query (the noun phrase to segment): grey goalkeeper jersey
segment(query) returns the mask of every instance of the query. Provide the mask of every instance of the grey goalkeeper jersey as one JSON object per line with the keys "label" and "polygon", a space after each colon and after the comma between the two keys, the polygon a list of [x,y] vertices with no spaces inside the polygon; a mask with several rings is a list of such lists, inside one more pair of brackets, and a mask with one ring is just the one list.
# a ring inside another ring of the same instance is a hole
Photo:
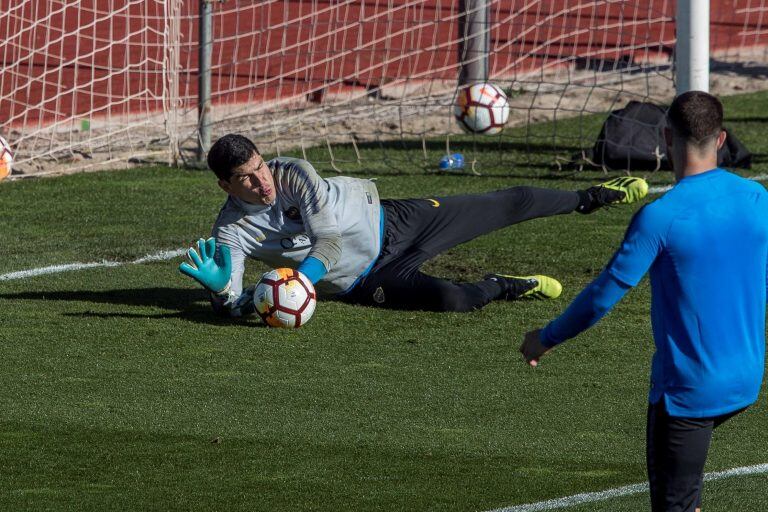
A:
{"label": "grey goalkeeper jersey", "polygon": [[346,177],[321,178],[309,162],[301,159],[281,157],[266,162],[274,176],[276,195],[274,203],[267,205],[254,205],[230,196],[222,208],[213,229],[213,235],[219,243],[229,246],[232,258],[231,288],[226,303],[231,306],[242,293],[242,281],[245,263],[248,257],[257,259],[274,268],[286,267],[295,268],[309,255],[321,261],[328,272],[315,287],[321,296],[335,295],[349,289],[355,281],[376,259],[380,250],[380,224],[381,214],[378,194],[375,184],[369,180]]}

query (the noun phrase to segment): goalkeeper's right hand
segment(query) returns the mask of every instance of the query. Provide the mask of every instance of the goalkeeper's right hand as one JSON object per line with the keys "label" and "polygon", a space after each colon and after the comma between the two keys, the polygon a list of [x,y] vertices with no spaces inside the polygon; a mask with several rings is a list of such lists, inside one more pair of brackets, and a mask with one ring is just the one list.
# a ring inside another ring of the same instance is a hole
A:
{"label": "goalkeeper's right hand", "polygon": [[184,262],[180,264],[179,271],[197,281],[206,288],[215,294],[220,295],[228,293],[230,285],[231,265],[231,259],[229,249],[226,245],[216,244],[215,238],[211,237],[206,240],[200,239],[197,243],[198,253],[193,246],[186,253],[192,263]]}

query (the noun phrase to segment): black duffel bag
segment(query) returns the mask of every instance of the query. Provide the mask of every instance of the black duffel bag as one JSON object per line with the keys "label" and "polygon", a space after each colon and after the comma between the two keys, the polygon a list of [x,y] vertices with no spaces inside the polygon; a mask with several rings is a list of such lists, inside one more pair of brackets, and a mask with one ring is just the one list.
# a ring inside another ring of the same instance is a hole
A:
{"label": "black duffel bag", "polygon": [[[666,145],[664,137],[664,129],[666,125],[666,109],[654,104],[635,101],[630,101],[625,108],[613,111],[607,118],[593,147],[582,155],[574,155],[574,164],[581,160],[581,166],[585,163],[611,170],[671,170],[671,166],[666,154]],[[732,132],[725,128],[727,135],[726,142],[718,152],[718,166],[728,168],[751,168],[751,154]]]}

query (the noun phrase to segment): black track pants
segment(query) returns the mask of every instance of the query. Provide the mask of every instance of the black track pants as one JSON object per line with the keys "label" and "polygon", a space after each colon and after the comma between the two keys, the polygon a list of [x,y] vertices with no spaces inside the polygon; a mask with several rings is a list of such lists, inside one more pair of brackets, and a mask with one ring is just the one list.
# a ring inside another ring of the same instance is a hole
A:
{"label": "black track pants", "polygon": [[493,281],[482,281],[474,283],[458,283],[424,274],[419,269],[426,261],[455,246],[496,230],[531,219],[573,212],[579,204],[579,196],[576,192],[524,187],[515,187],[490,193],[403,200],[383,200],[382,205],[385,215],[385,231],[382,251],[371,272],[349,292],[340,297],[343,301],[399,309],[415,309],[433,311],[469,311],[480,308],[501,295],[501,287]]}
{"label": "black track pants", "polygon": [[701,495],[703,484],[703,472],[712,435],[714,429],[733,416],[743,411],[743,409],[723,415],[709,418],[684,418],[668,416],[663,399],[656,404],[649,405],[647,420],[647,462],[652,508],[652,512],[694,512],[697,507],[701,507]]}

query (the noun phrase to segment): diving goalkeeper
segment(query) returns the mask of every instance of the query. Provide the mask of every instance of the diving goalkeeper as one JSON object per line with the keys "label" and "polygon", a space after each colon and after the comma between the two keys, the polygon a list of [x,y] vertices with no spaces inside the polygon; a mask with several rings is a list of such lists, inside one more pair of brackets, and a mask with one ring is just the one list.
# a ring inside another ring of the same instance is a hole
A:
{"label": "diving goalkeeper", "polygon": [[347,177],[322,178],[307,160],[280,157],[265,162],[251,140],[232,133],[219,139],[210,149],[207,162],[228,197],[213,227],[212,237],[187,252],[191,262],[180,264],[180,271],[198,281],[211,292],[214,310],[236,317],[254,313],[251,289],[243,290],[243,275],[246,259],[254,258],[274,267],[293,267],[307,276],[315,285],[320,297],[334,297],[345,302],[390,308],[464,312],[478,309],[494,300],[514,300],[526,297],[556,298],[562,291],[557,280],[543,275],[515,276],[494,273],[477,282],[455,282],[421,273],[423,263],[446,250],[484,234],[530,219],[574,212],[589,213],[607,204],[632,203],[648,194],[645,180],[624,176],[587,189],[573,192],[526,187],[517,187],[481,194],[402,200],[380,200],[374,181]]}

